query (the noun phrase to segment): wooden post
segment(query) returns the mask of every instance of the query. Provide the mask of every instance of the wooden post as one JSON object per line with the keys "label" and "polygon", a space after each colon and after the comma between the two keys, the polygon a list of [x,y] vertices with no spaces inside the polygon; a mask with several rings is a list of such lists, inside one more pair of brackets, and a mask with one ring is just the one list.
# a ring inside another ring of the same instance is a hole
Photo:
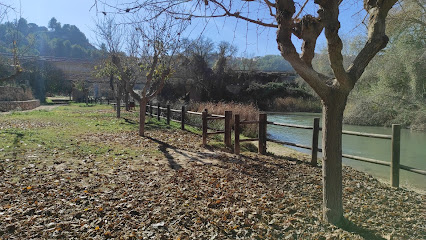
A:
{"label": "wooden post", "polygon": [[186,112],[184,104],[181,109],[181,129],[184,130],[185,128],[185,110]]}
{"label": "wooden post", "polygon": [[392,127],[392,149],[391,170],[391,177],[390,179],[392,186],[398,188],[399,186],[399,180],[400,160],[400,134],[401,126],[398,124],[393,124]]}
{"label": "wooden post", "polygon": [[167,124],[170,125],[171,112],[170,105],[167,105]]}
{"label": "wooden post", "polygon": [[234,131],[235,136],[234,147],[234,154],[240,155],[240,118],[239,114],[235,114]]}
{"label": "wooden post", "polygon": [[318,147],[319,128],[319,124],[320,118],[314,118],[313,128],[312,143],[311,161],[311,165],[313,166],[317,166]]}
{"label": "wooden post", "polygon": [[231,147],[231,125],[232,115],[232,111],[225,111],[225,115],[224,132],[225,130],[224,136],[224,140],[225,146],[230,147]]}
{"label": "wooden post", "polygon": [[207,142],[207,114],[208,114],[206,110],[202,112],[202,134],[203,142],[203,146],[206,146]]}
{"label": "wooden post", "polygon": [[149,107],[150,105],[149,109],[150,117],[154,116],[153,115],[153,107],[151,101],[150,103]]}
{"label": "wooden post", "polygon": [[160,103],[157,103],[157,120],[160,121],[160,113],[161,115]]}
{"label": "wooden post", "polygon": [[265,155],[266,153],[266,148],[267,130],[267,114],[261,113],[263,114],[259,114],[259,119],[258,134],[259,138],[258,149],[258,153],[261,154]]}

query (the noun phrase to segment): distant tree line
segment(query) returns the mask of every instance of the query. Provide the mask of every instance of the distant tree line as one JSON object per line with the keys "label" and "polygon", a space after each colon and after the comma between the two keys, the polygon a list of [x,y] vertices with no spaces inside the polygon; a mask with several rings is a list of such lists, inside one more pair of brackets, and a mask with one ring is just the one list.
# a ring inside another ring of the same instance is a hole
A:
{"label": "distant tree line", "polygon": [[24,18],[11,22],[7,22],[0,24],[0,53],[7,55],[13,55],[14,60],[7,56],[0,57],[0,78],[14,74],[14,61],[19,60],[22,73],[18,75],[9,81],[5,81],[0,84],[5,85],[28,87],[32,88],[33,96],[43,102],[47,94],[52,95],[68,95],[71,93],[72,85],[63,72],[52,64],[45,61],[38,61],[36,58],[32,60],[20,60],[21,56],[47,56],[73,58],[96,59],[102,57],[102,50],[99,50],[90,44],[86,37],[76,26],[68,24],[61,25],[54,17],[49,21],[48,27],[40,26],[33,23],[29,23]]}
{"label": "distant tree line", "polygon": [[50,20],[47,27],[38,25],[34,23],[28,23],[26,19],[22,18],[18,20],[1,24],[0,25],[0,53],[12,53],[15,42],[19,55],[52,56],[59,57],[82,58],[100,58],[100,51],[90,44],[85,35],[75,25],[65,24],[63,25],[54,18]]}
{"label": "distant tree line", "polygon": [[180,54],[177,58],[177,65],[173,77],[167,81],[160,95],[161,100],[173,102],[178,100],[207,102],[208,101],[217,102],[221,101],[228,102],[232,101],[235,102],[253,103],[262,110],[270,110],[274,109],[274,99],[285,96],[289,97],[310,99],[314,97],[310,92],[300,88],[293,80],[296,76],[293,70],[289,65],[282,57],[269,55],[263,57],[247,58],[243,58],[235,57],[237,51],[237,47],[227,42],[214,43],[209,39],[201,37],[193,40],[187,39],[183,39],[182,50]]}

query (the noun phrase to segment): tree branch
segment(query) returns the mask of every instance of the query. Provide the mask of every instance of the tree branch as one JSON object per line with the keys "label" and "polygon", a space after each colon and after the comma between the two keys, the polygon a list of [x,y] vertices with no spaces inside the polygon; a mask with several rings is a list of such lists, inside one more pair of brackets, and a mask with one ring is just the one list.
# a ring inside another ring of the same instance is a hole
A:
{"label": "tree branch", "polygon": [[221,3],[216,0],[209,1],[215,4],[225,12],[223,15],[219,15],[223,17],[229,16],[241,19],[255,24],[267,27],[277,28],[278,27],[276,24],[270,23],[265,23],[259,20],[255,20],[241,15],[240,12],[235,12],[233,13],[229,10]]}
{"label": "tree branch", "polygon": [[319,95],[321,99],[325,99],[329,89],[325,82],[328,78],[320,74],[302,60],[296,50],[293,43],[292,44],[291,36],[294,30],[293,29],[295,25],[293,21],[293,16],[295,12],[295,5],[293,0],[280,0],[276,2],[277,8],[277,17],[276,17],[278,25],[277,37],[278,49],[280,50],[281,54],[292,66],[296,71],[315,91]]}
{"label": "tree branch", "polygon": [[147,97],[148,101],[159,94],[164,86],[166,78],[168,77],[172,69],[168,68],[162,72],[160,79],[160,84],[153,93],[150,93]]}
{"label": "tree branch", "polygon": [[351,65],[348,69],[348,74],[353,84],[359,79],[367,66],[373,58],[381,49],[385,48],[389,40],[385,33],[386,23],[386,17],[389,11],[392,7],[398,0],[386,0],[380,1],[364,0],[364,8],[368,11],[370,16],[369,20],[368,29],[368,36],[366,44],[357,56]]}
{"label": "tree branch", "polygon": [[294,30],[294,34],[305,41],[303,41],[301,59],[310,67],[312,67],[312,61],[315,54],[315,50],[316,42],[319,36],[323,29],[323,26],[319,19],[314,17],[310,15],[305,15],[301,21],[297,22]]}
{"label": "tree branch", "polygon": [[335,77],[337,81],[340,85],[339,87],[344,89],[349,92],[354,86],[350,80],[344,68],[343,63],[343,57],[342,53],[343,45],[342,41],[338,34],[340,23],[338,19],[339,13],[339,7],[340,1],[338,0],[327,1],[323,0],[315,0],[315,4],[316,3],[320,5],[320,10],[318,11],[320,19],[324,26],[325,30],[325,35],[327,40],[328,46],[328,53],[331,67],[333,71]]}

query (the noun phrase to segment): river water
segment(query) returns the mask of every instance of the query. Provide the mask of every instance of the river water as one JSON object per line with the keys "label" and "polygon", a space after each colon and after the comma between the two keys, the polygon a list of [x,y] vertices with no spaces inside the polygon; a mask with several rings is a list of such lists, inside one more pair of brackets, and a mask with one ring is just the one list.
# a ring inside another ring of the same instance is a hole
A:
{"label": "river water", "polygon": [[[343,153],[358,156],[366,157],[380,160],[390,162],[391,156],[391,140],[347,135],[343,135]],[[401,129],[401,164],[425,170],[426,168],[426,133],[411,131],[407,129]],[[300,129],[268,125],[268,137],[272,139],[297,143],[310,146],[312,139],[312,130]],[[312,126],[314,117],[321,117],[321,114],[305,113],[268,113],[268,121],[283,123]],[[377,178],[385,182],[389,183],[390,175],[390,167],[363,162],[344,158],[343,163],[354,168],[372,175]],[[410,172],[404,170],[400,170],[400,185],[411,189],[415,189],[424,193],[426,192],[426,176]],[[392,128],[349,125],[344,125],[343,130],[371,133],[392,135]],[[293,148],[301,152],[310,153],[310,150],[298,148]],[[320,135],[319,143],[321,147],[321,130]]]}

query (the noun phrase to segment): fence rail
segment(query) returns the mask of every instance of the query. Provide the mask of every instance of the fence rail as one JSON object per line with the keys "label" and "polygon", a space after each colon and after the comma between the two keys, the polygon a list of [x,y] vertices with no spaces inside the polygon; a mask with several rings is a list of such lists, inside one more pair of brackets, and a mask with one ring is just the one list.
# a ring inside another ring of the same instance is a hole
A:
{"label": "fence rail", "polygon": [[[240,142],[258,141],[258,149],[260,154],[266,154],[266,145],[267,141],[290,146],[311,150],[311,164],[316,165],[318,160],[317,157],[318,152],[323,152],[318,146],[319,131],[323,131],[319,124],[319,118],[314,118],[313,126],[309,126],[274,122],[267,121],[267,114],[259,114],[259,120],[240,120],[239,114],[234,114],[234,154],[240,154]],[[153,109],[156,108],[156,116],[158,120],[162,119],[166,119],[168,125],[172,121],[181,123],[181,129],[184,130],[186,125],[202,128],[203,145],[207,145],[207,136],[212,135],[224,134],[224,142],[227,147],[232,147],[231,139],[232,111],[225,111],[225,115],[208,114],[207,108],[202,112],[187,111],[184,105],[181,109],[171,109],[169,104],[164,108],[159,105],[155,106],[148,104],[146,109],[148,114],[153,118]],[[416,168],[400,164],[400,125],[394,124],[392,127],[392,135],[377,134],[342,130],[342,134],[380,139],[391,140],[392,153],[390,162],[358,156],[351,155],[342,153],[342,157],[354,160],[391,167],[390,182],[393,187],[399,187],[399,173],[400,169],[426,176],[426,170]],[[308,130],[312,130],[312,145],[310,146],[291,142],[283,141],[267,138],[267,125],[270,125]],[[258,138],[240,139],[241,130],[241,126],[246,124],[257,124],[259,128],[258,134]],[[187,115],[192,115],[201,117],[202,125],[200,126],[186,122]],[[208,122],[215,120],[224,120],[224,129],[214,129],[208,126]],[[180,113],[180,119],[172,119],[172,113]],[[165,116],[161,116],[161,112],[165,110]]]}

